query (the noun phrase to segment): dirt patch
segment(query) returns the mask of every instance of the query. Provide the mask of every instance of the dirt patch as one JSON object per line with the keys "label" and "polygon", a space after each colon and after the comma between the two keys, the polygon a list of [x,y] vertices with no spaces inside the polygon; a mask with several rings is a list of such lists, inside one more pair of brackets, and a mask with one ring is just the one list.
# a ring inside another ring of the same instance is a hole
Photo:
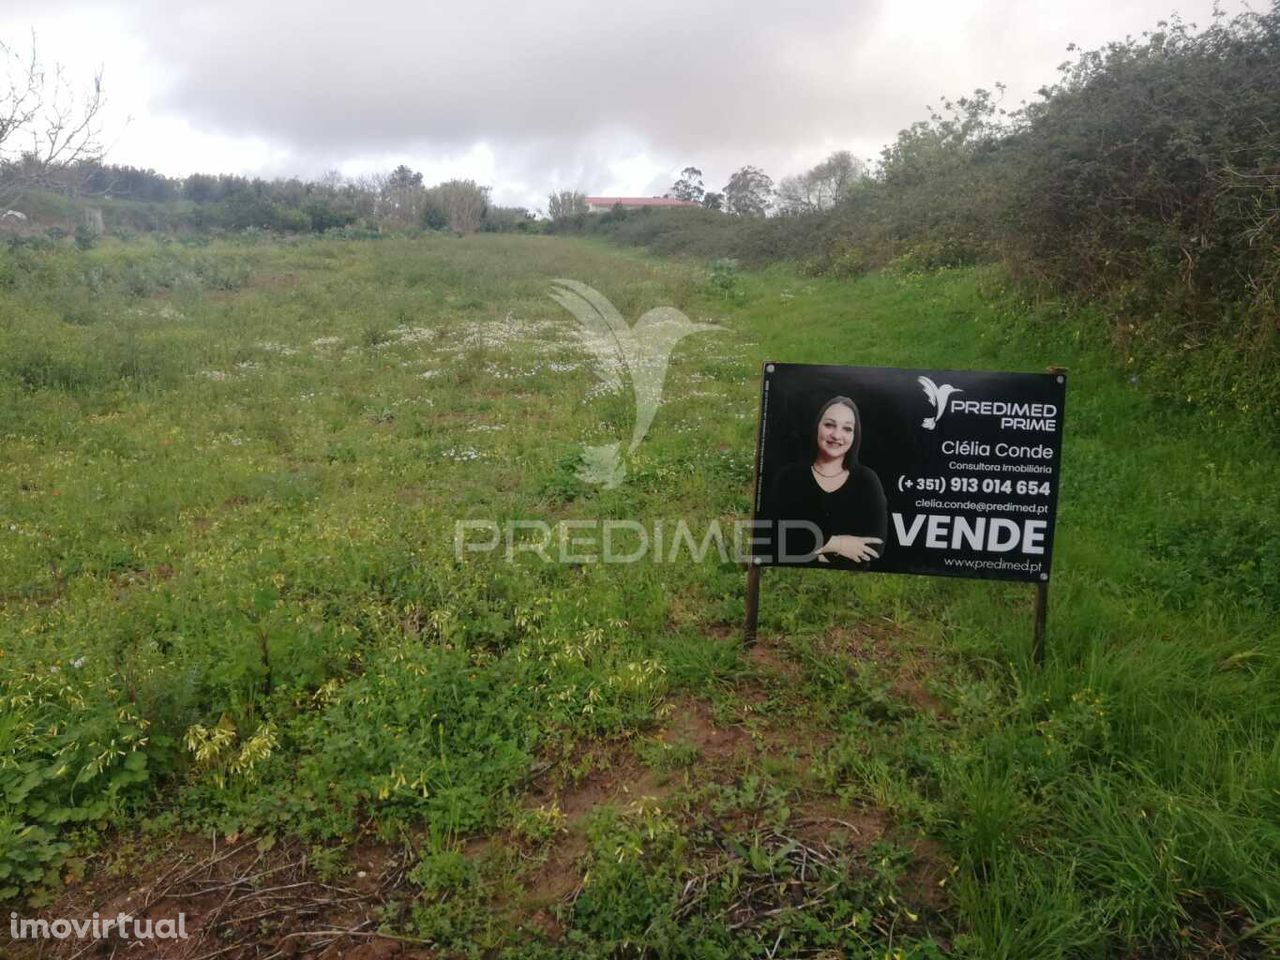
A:
{"label": "dirt patch", "polygon": [[740,624],[722,623],[707,625],[702,628],[704,633],[718,640],[727,640],[736,636],[740,637],[742,628]]}
{"label": "dirt patch", "polygon": [[686,742],[696,747],[703,762],[714,765],[722,765],[726,761],[737,761],[750,754],[753,748],[749,734],[739,726],[716,724],[709,706],[702,701],[689,698],[677,702],[669,714],[668,722],[659,735],[666,744]]}
{"label": "dirt patch", "polygon": [[[833,628],[811,642],[815,653],[841,655],[877,665],[889,682],[889,689],[895,698],[919,711],[938,717],[945,716],[946,708],[942,700],[930,690],[929,683],[943,669],[939,657],[910,634],[888,619],[864,621],[852,626]],[[798,690],[804,683],[805,671],[800,662],[787,656],[786,638],[762,636],[744,654],[753,674],[738,681],[735,694],[747,707],[747,713],[768,714],[776,704],[779,693]],[[736,636],[741,629],[738,625],[721,623],[700,626],[705,635],[721,641]]]}
{"label": "dirt patch", "polygon": [[793,755],[797,762],[797,773],[803,776],[814,758],[824,752],[835,742],[836,734],[830,729],[800,722],[790,722],[785,718],[763,727],[761,734],[762,747],[765,752],[775,755]]}
{"label": "dirt patch", "polygon": [[820,800],[800,804],[794,810],[790,823],[799,838],[808,842],[824,842],[836,846],[850,845],[864,847],[884,838],[892,830],[892,819],[885,810],[841,804],[834,800]]}
{"label": "dirt patch", "polygon": [[647,799],[661,799],[671,792],[671,786],[662,782],[659,777],[628,754],[615,765],[589,775],[580,783],[562,789],[557,801],[560,809],[571,826],[589,816],[597,807],[607,804],[624,805]]}
{"label": "dirt patch", "polygon": [[817,648],[838,652],[879,665],[891,679],[889,690],[896,698],[909,704],[919,711],[940,717],[946,714],[945,704],[928,688],[928,682],[940,672],[942,665],[939,659],[906,632],[888,620],[863,622],[851,628],[837,628],[829,631],[817,644]]}
{"label": "dirt patch", "polygon": [[[603,805],[625,806],[648,801],[659,801],[670,794],[672,786],[637,760],[629,742],[612,742],[592,745],[574,752],[543,779],[542,785],[530,796],[530,808],[558,809],[564,818],[563,829],[549,841],[543,853],[546,858],[525,876],[521,913],[526,916],[525,925],[533,923],[550,908],[572,898],[580,888],[584,871],[582,861],[589,849],[586,827],[592,813]],[[573,771],[587,771],[575,779]]]}
{"label": "dirt patch", "polygon": [[889,665],[899,662],[907,651],[915,649],[917,645],[906,632],[890,621],[882,619],[864,621],[849,627],[838,627],[830,629],[815,642],[815,648],[843,653],[862,659]]}
{"label": "dirt patch", "polygon": [[[1275,957],[1274,950],[1257,937],[1258,925],[1246,909],[1217,895],[1201,896],[1184,895],[1180,900],[1188,919],[1179,931],[1179,936],[1183,941],[1181,955],[1208,958],[1232,958],[1236,960],[1261,960]],[[1154,956],[1153,952],[1142,956]]]}
{"label": "dirt patch", "polygon": [[496,842],[493,836],[484,835],[473,837],[463,844],[462,853],[468,860],[481,861],[486,859],[492,855],[496,846]]}
{"label": "dirt patch", "polygon": [[525,880],[523,903],[526,911],[531,911],[530,921],[545,913],[546,909],[573,897],[580,887],[584,873],[582,863],[589,846],[583,825],[579,823],[572,826],[552,842],[545,861],[536,867]]}
{"label": "dirt patch", "polygon": [[912,856],[902,885],[920,906],[941,913],[952,905],[948,885],[954,872],[947,859],[940,844],[927,838],[917,838],[905,844]]}
{"label": "dirt patch", "polygon": [[386,960],[393,957],[402,957],[404,953],[404,945],[396,941],[384,938],[378,938],[341,954],[347,960]]}
{"label": "dirt patch", "polygon": [[[374,844],[360,845],[350,852],[348,862],[317,871],[300,845],[284,844],[274,847],[247,839],[234,844],[187,836],[178,838],[157,856],[133,864],[124,858],[138,850],[122,842],[91,864],[85,880],[70,884],[53,904],[36,915],[44,919],[110,917],[125,913],[145,924],[182,919],[187,940],[138,939],[125,946],[130,957],[188,960],[214,956],[236,959],[273,955],[284,957],[410,957],[420,960],[433,955],[413,944],[377,935],[381,908],[403,884],[406,866],[400,849]],[[124,945],[114,937],[89,946],[75,940],[42,942],[39,950],[9,944],[4,957],[68,958],[110,956]]]}
{"label": "dirt patch", "polygon": [[789,685],[799,684],[803,678],[803,671],[798,665],[786,658],[780,648],[768,641],[761,640],[751,647],[747,654],[748,661],[768,678]]}
{"label": "dirt patch", "polygon": [[538,910],[525,922],[525,928],[532,930],[551,941],[558,941],[563,933],[562,927],[553,915],[544,910]]}
{"label": "dirt patch", "polygon": [[[584,871],[583,860],[589,849],[586,828],[592,814],[603,805],[624,806],[661,801],[672,793],[674,784],[639,761],[630,741],[591,745],[564,758],[530,799],[530,806],[548,809],[554,805],[564,817],[564,829],[551,840],[543,852],[546,859],[525,876],[523,906],[524,926],[543,931],[553,940],[559,935],[558,923],[552,932],[537,918],[554,906],[572,900],[580,888]],[[704,771],[741,765],[755,750],[750,735],[740,727],[716,722],[709,704],[687,697],[670,705],[658,737],[666,744],[690,743],[699,753],[698,769]],[[572,771],[587,771],[575,778]]]}
{"label": "dirt patch", "polygon": [[898,676],[890,686],[890,690],[897,698],[910,704],[920,712],[931,714],[937,718],[946,714],[946,708],[942,701],[928,690],[922,677]]}
{"label": "dirt patch", "polygon": [[918,911],[944,912],[952,906],[948,886],[954,871],[940,844],[928,838],[904,836],[887,811],[878,808],[847,805],[829,798],[798,804],[787,827],[802,842],[814,845],[827,845],[837,849],[866,849],[882,839],[894,842],[909,852],[907,867],[898,884],[899,888]]}

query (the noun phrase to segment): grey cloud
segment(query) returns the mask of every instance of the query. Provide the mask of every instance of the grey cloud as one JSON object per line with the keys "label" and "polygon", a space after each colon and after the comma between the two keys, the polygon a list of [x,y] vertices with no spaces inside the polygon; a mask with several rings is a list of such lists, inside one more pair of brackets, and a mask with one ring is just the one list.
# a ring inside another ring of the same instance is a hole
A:
{"label": "grey cloud", "polygon": [[830,67],[858,58],[859,25],[874,19],[875,3],[737,3],[719,0],[700,5],[671,2],[606,5],[570,0],[525,9],[492,2],[447,7],[441,4],[341,4],[325,12],[312,3],[231,1],[184,11],[155,8],[137,22],[155,56],[165,61],[171,84],[160,105],[222,132],[269,137],[301,152],[381,151],[424,142],[451,149],[481,140],[512,145],[547,139],[573,143],[614,128],[642,134],[655,150],[691,151],[702,144],[747,146],[812,135],[815,127],[879,119],[880,101],[863,99],[843,77],[813,70],[812,45],[835,41],[842,47]]}
{"label": "grey cloud", "polygon": [[[440,161],[484,142],[496,157],[497,196],[504,180],[536,190],[568,186],[603,189],[620,161],[644,155],[675,171],[689,162],[702,167],[708,188],[717,189],[743,162],[762,166],[776,178],[809,166],[829,150],[849,148],[865,159],[925,111],[925,104],[1001,80],[1009,82],[1012,102],[1050,80],[1069,40],[1092,46],[1153,25],[1173,0],[1078,0],[1072,5],[995,0],[971,5],[947,0],[799,0],[616,1],[554,0],[533,6],[482,0],[468,3],[326,0],[114,0],[114,12],[148,51],[149,73],[159,77],[153,107],[209,132],[264,140],[294,173],[316,173],[325,166],[391,156]],[[74,22],[74,0],[8,0],[14,11],[59,11],[58,21]],[[101,51],[111,77],[111,50]],[[1213,0],[1188,0],[1206,10]]]}

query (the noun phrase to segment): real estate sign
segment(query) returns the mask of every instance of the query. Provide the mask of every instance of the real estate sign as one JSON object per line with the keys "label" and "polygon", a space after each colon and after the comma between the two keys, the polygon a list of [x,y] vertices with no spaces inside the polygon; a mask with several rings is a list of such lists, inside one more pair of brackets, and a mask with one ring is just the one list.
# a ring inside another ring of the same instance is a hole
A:
{"label": "real estate sign", "polygon": [[757,565],[787,565],[1036,582],[1049,580],[1054,535],[1066,385],[1064,375],[765,363],[760,410],[753,560]]}

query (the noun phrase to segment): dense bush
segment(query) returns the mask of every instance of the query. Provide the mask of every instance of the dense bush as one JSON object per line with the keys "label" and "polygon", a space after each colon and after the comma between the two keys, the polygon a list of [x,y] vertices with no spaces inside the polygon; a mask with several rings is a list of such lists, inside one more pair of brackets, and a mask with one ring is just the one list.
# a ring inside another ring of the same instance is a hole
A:
{"label": "dense bush", "polygon": [[1194,344],[1219,334],[1256,345],[1275,337],[1280,269],[1280,190],[1280,4],[1267,13],[1220,21],[1198,35],[1177,21],[1140,41],[1117,44],[1082,55],[1042,100],[1022,113],[1013,151],[1019,176],[1013,181],[1004,241],[1015,260],[1057,283],[1091,293],[1115,295],[1141,319],[1168,325],[1168,332]]}
{"label": "dense bush", "polygon": [[538,232],[538,222],[533,214],[524,207],[489,206],[486,210],[480,228],[481,232]]}
{"label": "dense bush", "polygon": [[761,263],[779,259],[804,261],[816,274],[855,275],[889,264],[921,270],[997,260],[1026,280],[1101,304],[1108,318],[1108,333],[1127,363],[1158,371],[1170,390],[1210,408],[1232,407],[1258,417],[1280,404],[1280,378],[1273,374],[1280,352],[1280,119],[1280,2],[1265,13],[1218,16],[1201,32],[1175,19],[1138,38],[1080,54],[1033,103],[1011,113],[1000,109],[998,96],[984,90],[951,103],[904,131],[883,152],[879,167],[829,212],[765,218],[729,216],[707,211],[643,211],[614,219],[594,218],[587,228],[661,252]]}

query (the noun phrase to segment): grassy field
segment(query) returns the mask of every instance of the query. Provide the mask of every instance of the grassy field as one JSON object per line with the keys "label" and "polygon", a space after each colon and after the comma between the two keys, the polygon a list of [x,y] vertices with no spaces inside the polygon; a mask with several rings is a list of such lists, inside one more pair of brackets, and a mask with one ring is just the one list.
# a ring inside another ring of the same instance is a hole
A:
{"label": "grassy field", "polygon": [[[185,954],[260,957],[391,944],[408,956],[1001,958],[1267,956],[1280,948],[1280,456],[1274,442],[1150,396],[1098,343],[1099,321],[1022,301],[991,272],[884,273],[850,283],[665,261],[562,238],[485,237],[106,246],[0,254],[0,899],[25,915],[82,916],[134,894],[159,916],[185,910],[198,938]],[[760,645],[741,649],[743,570],[726,562],[549,563],[530,552],[455,554],[455,521],[635,519],[645,525],[727,523],[749,512],[759,364],[762,360],[1071,372],[1047,665],[1030,664],[1032,589],[1019,585],[771,570],[764,575]],[[580,450],[630,435],[631,398],[601,391],[566,312],[547,295],[557,276],[596,286],[630,319],[663,304],[727,329],[686,338],[673,355],[664,403],[623,484],[607,491],[578,480]]]}

